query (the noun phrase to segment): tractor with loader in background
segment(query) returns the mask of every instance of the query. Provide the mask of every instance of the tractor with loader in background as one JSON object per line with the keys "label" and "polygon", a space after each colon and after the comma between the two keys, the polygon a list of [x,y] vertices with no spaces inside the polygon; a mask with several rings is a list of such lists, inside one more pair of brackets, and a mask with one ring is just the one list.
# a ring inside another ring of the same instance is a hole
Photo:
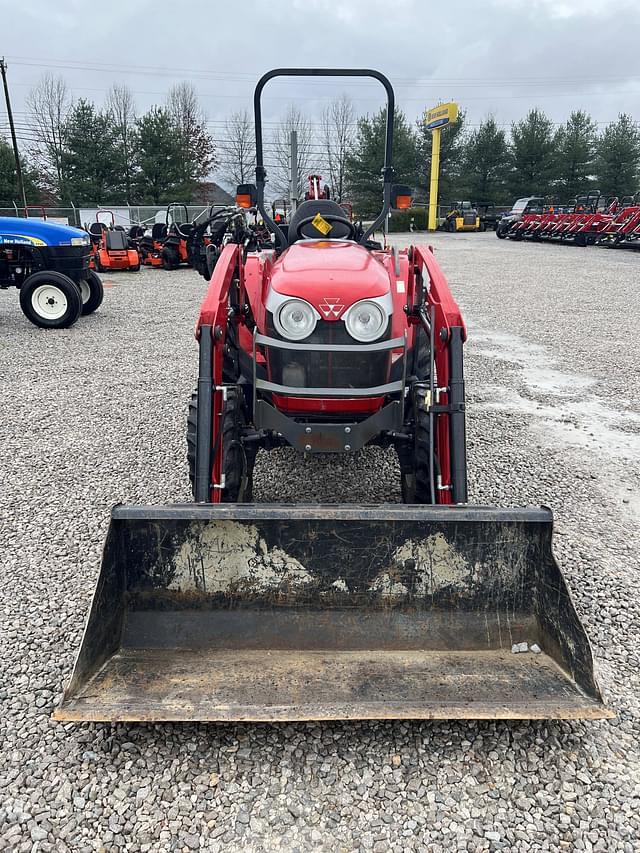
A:
{"label": "tractor with loader in background", "polygon": [[[93,603],[71,681],[54,716],[62,720],[229,720],[266,721],[374,718],[597,718],[609,715],[595,679],[590,645],[552,552],[552,513],[544,508],[503,509],[468,505],[463,356],[467,328],[431,248],[413,245],[399,251],[372,239],[392,209],[411,205],[409,188],[394,183],[392,163],[394,94],[388,79],[378,71],[342,69],[277,69],[262,76],[255,89],[256,183],[239,188],[238,207],[219,214],[200,270],[211,280],[196,323],[200,367],[185,426],[194,504],[114,507]],[[297,206],[285,235],[266,210],[261,98],[266,83],[280,76],[365,77],[380,81],[387,95],[382,211],[368,229],[352,222],[332,199],[311,198]],[[251,503],[256,452],[291,446],[302,454],[352,456],[371,444],[397,453],[404,505],[280,505]],[[257,211],[275,242],[265,248],[249,219]]]}

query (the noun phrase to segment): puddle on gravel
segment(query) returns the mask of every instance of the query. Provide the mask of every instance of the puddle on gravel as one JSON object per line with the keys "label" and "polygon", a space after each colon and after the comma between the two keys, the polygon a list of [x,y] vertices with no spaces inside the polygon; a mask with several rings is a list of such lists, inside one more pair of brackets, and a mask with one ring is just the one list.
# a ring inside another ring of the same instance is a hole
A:
{"label": "puddle on gravel", "polygon": [[533,419],[532,428],[542,440],[583,448],[621,463],[640,463],[640,415],[633,412],[617,410],[609,407],[591,390],[598,381],[593,377],[565,372],[555,369],[553,355],[544,347],[510,334],[478,332],[473,335],[473,354],[514,364],[520,368],[519,375],[523,388],[523,393],[500,384],[483,390],[490,399],[478,404],[478,408],[524,412]]}
{"label": "puddle on gravel", "polygon": [[534,399],[524,397],[515,390],[500,385],[485,389],[494,399],[477,404],[477,409],[492,410],[520,411],[534,419],[532,427],[542,438],[551,436],[568,445],[585,448],[613,457],[622,462],[640,462],[640,432],[628,432],[618,428],[622,424],[640,429],[640,416],[626,412],[617,412],[605,406],[593,396],[580,401],[569,400],[565,403],[554,400],[553,406],[546,405]]}
{"label": "puddle on gravel", "polygon": [[544,363],[549,362],[549,355],[543,346],[526,341],[516,336],[501,332],[488,334],[474,329],[469,335],[474,344],[474,353],[482,356],[516,364],[522,367],[528,367],[533,360]]}
{"label": "puddle on gravel", "polygon": [[596,380],[591,377],[576,374],[564,373],[558,370],[533,367],[527,367],[522,369],[525,384],[533,389],[556,395],[579,395],[587,388],[594,385]]}

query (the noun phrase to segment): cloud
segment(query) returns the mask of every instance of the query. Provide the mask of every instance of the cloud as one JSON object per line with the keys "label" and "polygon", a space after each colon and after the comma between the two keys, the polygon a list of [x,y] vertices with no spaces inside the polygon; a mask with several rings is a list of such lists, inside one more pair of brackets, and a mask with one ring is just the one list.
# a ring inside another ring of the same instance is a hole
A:
{"label": "cloud", "polygon": [[[97,8],[87,18],[87,5],[77,0],[30,0],[27,10],[17,11],[12,0],[0,0],[0,13],[16,111],[24,116],[24,97],[45,69],[42,57],[58,59],[50,68],[65,77],[76,96],[90,97],[100,104],[112,82],[125,82],[134,90],[140,111],[162,101],[170,84],[192,78],[214,127],[221,127],[226,115],[239,108],[251,108],[252,90],[258,76],[271,67],[296,65],[377,67],[394,81],[399,105],[412,119],[440,100],[456,100],[466,108],[470,123],[478,123],[489,111],[506,126],[534,105],[544,109],[556,123],[563,120],[573,108],[585,108],[601,123],[613,119],[623,110],[640,117],[640,69],[628,59],[637,55],[637,34],[640,30],[640,6],[625,0],[618,2],[614,13],[598,0],[459,0],[455,5],[428,3],[421,0],[353,0],[337,3],[332,0],[245,0],[241,3],[214,3],[204,0],[170,6],[145,1],[112,0],[104,11]],[[264,119],[275,122],[293,100],[316,122],[330,97],[347,90],[361,113],[376,111],[385,99],[375,85],[353,81],[315,81],[273,82],[265,92]]]}

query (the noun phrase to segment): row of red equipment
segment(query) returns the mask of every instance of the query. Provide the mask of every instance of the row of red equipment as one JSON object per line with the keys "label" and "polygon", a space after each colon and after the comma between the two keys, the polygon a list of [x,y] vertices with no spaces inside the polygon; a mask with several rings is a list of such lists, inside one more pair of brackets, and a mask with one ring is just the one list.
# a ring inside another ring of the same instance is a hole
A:
{"label": "row of red equipment", "polygon": [[560,211],[551,204],[541,212],[525,212],[520,219],[512,223],[505,235],[511,239],[556,240],[583,246],[598,243],[612,247],[635,244],[640,247],[640,192],[633,197],[606,199],[597,191],[577,199],[571,211]]}

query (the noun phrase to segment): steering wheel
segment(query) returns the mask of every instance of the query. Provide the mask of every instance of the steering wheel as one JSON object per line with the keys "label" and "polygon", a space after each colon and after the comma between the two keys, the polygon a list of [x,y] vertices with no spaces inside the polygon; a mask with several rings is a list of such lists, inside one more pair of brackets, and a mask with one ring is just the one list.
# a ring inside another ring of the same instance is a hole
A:
{"label": "steering wheel", "polygon": [[[334,214],[320,214],[324,220],[330,223],[335,222],[341,223],[345,225],[349,228],[349,235],[339,239],[352,240],[355,238],[356,229],[354,223],[347,218]],[[313,222],[317,214],[302,219],[297,223],[295,231],[295,240],[308,239],[301,232],[302,228]]]}

